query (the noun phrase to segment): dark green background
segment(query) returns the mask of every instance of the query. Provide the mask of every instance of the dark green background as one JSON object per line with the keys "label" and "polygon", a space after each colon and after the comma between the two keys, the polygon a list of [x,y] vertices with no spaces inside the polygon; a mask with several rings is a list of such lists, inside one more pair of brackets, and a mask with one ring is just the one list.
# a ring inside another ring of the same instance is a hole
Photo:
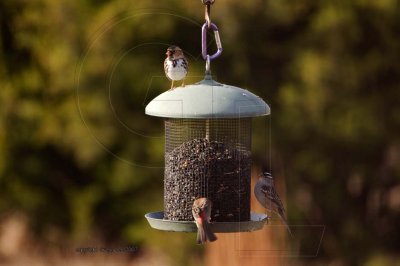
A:
{"label": "dark green background", "polygon": [[[200,54],[200,28],[203,21],[203,7],[199,1],[105,1],[1,0],[0,5],[0,217],[17,211],[27,215],[32,229],[40,241],[62,241],[66,245],[76,245],[96,235],[106,242],[133,243],[144,248],[158,246],[176,260],[185,260],[185,256],[201,252],[194,244],[194,236],[164,233],[150,229],[143,217],[143,213],[162,209],[163,124],[161,120],[144,116],[145,104],[170,86],[163,73],[162,63],[166,47],[173,43],[183,48],[190,62],[190,74],[187,84],[201,79],[204,67]],[[299,224],[324,224],[327,228],[317,259],[304,261],[306,265],[339,260],[346,265],[392,265],[390,261],[399,256],[400,222],[400,23],[399,2],[394,0],[312,1],[220,0],[213,6],[212,19],[219,26],[224,52],[212,65],[213,73],[220,82],[247,88],[267,101],[271,105],[272,170],[286,182],[286,198],[289,220]],[[267,161],[263,147],[267,146],[262,127],[254,137],[255,165]]]}

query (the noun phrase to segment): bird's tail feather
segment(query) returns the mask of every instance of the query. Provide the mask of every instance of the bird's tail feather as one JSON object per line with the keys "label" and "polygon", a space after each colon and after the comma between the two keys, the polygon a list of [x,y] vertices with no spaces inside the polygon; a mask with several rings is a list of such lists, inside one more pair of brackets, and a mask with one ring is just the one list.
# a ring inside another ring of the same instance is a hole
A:
{"label": "bird's tail feather", "polygon": [[217,240],[217,237],[216,236],[212,231],[210,227],[210,224],[207,222],[205,222],[204,225],[204,229],[206,236],[208,240],[208,241],[212,242]]}
{"label": "bird's tail feather", "polygon": [[198,228],[197,235],[197,244],[204,244],[206,241],[206,234],[204,229],[203,226],[199,226]]}
{"label": "bird's tail feather", "polygon": [[288,225],[287,220],[285,216],[281,214],[278,215],[280,216],[282,221],[285,225],[291,237],[293,237],[293,235],[291,231],[289,226]]}
{"label": "bird's tail feather", "polygon": [[208,222],[204,222],[201,226],[198,227],[197,238],[197,244],[203,244],[207,242],[208,241],[212,242],[217,240],[217,238],[215,234],[211,231],[210,226]]}

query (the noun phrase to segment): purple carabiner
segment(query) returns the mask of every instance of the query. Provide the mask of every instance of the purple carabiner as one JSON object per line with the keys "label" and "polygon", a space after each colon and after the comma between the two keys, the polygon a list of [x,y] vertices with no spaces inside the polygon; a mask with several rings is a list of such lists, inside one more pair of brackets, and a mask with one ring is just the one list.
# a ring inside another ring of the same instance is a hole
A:
{"label": "purple carabiner", "polygon": [[[220,39],[218,30],[217,26],[213,23],[211,23],[210,26],[210,28],[214,31],[215,39],[217,47],[217,52],[209,57],[211,61],[217,58],[222,52],[222,45]],[[208,25],[206,21],[202,27],[202,56],[205,61],[207,58],[207,33]]]}

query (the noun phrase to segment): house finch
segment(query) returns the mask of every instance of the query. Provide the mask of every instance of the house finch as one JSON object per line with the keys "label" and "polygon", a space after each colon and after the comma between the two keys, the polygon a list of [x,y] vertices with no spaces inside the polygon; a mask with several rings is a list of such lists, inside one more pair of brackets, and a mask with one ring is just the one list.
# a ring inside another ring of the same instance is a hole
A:
{"label": "house finch", "polygon": [[164,61],[164,67],[165,73],[168,79],[172,80],[171,89],[175,88],[174,87],[174,81],[177,80],[183,80],[182,85],[183,87],[184,85],[184,78],[186,77],[188,70],[188,62],[184,55],[182,49],[177,46],[171,46],[167,49],[166,53],[167,57]]}
{"label": "house finch", "polygon": [[285,210],[277,192],[274,186],[273,178],[270,173],[264,172],[260,177],[256,184],[254,188],[254,193],[259,203],[265,208],[270,211],[272,211],[278,214],[283,222],[286,226],[290,234],[292,235],[289,227],[287,221],[285,214]]}
{"label": "house finch", "polygon": [[212,203],[209,199],[205,198],[199,198],[194,201],[192,209],[192,213],[195,220],[196,225],[198,229],[197,236],[197,244],[203,244],[207,241],[213,242],[213,241],[217,240],[217,238],[215,234],[211,231],[209,224],[211,213]]}

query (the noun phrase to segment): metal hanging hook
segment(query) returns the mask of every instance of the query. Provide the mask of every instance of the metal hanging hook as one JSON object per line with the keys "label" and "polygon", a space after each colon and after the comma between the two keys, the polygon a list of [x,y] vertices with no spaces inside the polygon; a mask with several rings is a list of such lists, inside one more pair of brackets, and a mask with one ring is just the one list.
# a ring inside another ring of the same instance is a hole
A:
{"label": "metal hanging hook", "polygon": [[[214,4],[215,0],[202,0],[202,2],[205,6],[205,19],[206,21],[202,27],[202,56],[205,61],[206,59],[206,75],[211,75],[210,62],[212,60],[216,59],[222,52],[222,46],[217,26],[213,23],[211,22],[211,18],[210,14],[211,10],[211,5]],[[214,33],[215,39],[216,44],[218,49],[216,53],[210,56],[207,52],[207,31],[208,29],[212,29]]]}
{"label": "metal hanging hook", "polygon": [[202,2],[205,6],[205,19],[207,23],[209,29],[211,26],[211,5],[214,4],[215,0],[202,0]]}
{"label": "metal hanging hook", "polygon": [[[222,44],[220,39],[219,32],[217,26],[213,23],[210,24],[211,28],[214,32],[215,41],[218,49],[216,53],[210,56],[210,60],[213,60],[217,58],[222,52]],[[202,55],[204,60],[206,60],[207,56],[207,23],[205,23],[202,27]]]}
{"label": "metal hanging hook", "polygon": [[207,23],[208,27],[209,29],[211,25],[211,19],[210,14],[211,10],[210,5],[206,5],[205,14],[205,19]]}

